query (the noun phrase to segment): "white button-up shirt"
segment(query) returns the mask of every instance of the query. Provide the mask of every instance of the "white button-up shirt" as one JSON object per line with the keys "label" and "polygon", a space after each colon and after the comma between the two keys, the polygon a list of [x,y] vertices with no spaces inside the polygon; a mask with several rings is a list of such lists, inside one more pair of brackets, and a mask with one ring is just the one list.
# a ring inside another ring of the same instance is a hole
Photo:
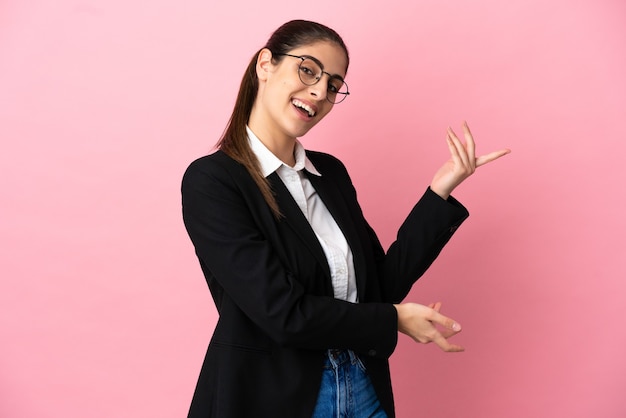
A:
{"label": "white button-up shirt", "polygon": [[259,161],[263,176],[266,177],[276,171],[311,226],[326,256],[330,269],[335,298],[357,303],[357,291],[352,252],[341,230],[303,171],[306,170],[313,175],[322,176],[306,156],[304,148],[300,142],[296,140],[294,156],[297,163],[292,167],[284,163],[267,148],[249,128],[247,128],[250,146]]}

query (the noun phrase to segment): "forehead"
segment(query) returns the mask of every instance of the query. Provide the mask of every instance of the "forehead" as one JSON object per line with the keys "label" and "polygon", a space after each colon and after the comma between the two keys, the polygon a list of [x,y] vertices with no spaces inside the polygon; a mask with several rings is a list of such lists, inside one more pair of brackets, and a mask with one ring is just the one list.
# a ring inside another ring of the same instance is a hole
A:
{"label": "forehead", "polygon": [[322,41],[294,48],[290,53],[296,55],[304,55],[316,58],[324,66],[324,70],[331,74],[336,74],[344,78],[347,70],[347,58],[345,52],[341,47],[334,43],[326,41]]}

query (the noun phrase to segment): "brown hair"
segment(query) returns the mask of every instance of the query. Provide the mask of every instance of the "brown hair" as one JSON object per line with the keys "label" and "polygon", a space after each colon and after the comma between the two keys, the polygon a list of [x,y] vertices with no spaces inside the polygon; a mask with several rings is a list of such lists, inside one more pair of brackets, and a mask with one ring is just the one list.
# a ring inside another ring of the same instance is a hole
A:
{"label": "brown hair", "polygon": [[[226,128],[217,145],[219,149],[238,162],[244,165],[261,191],[277,220],[282,217],[281,213],[269,183],[262,173],[257,159],[249,145],[246,128],[257,94],[259,85],[256,73],[256,64],[260,49],[252,58],[243,76],[234,108]],[[270,50],[273,56],[278,57],[273,61],[277,62],[283,58],[277,55],[287,53],[296,48],[320,41],[327,41],[335,43],[343,49],[349,63],[349,57],[347,48],[341,37],[332,29],[319,23],[303,20],[292,20],[279,27],[271,36],[264,47]]]}

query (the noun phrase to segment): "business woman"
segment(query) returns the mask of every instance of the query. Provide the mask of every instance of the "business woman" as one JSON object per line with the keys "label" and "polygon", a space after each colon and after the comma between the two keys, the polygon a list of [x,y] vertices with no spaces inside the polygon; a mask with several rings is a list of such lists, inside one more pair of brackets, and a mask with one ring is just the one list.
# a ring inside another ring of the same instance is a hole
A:
{"label": "business woman", "polygon": [[388,361],[396,346],[398,331],[421,343],[435,342],[444,351],[463,351],[447,339],[460,331],[459,323],[439,313],[440,304],[422,305],[402,302],[416,280],[424,273],[469,213],[449,194],[479,166],[507,154],[507,149],[476,158],[470,129],[464,124],[464,142],[449,128],[447,139],[451,157],[437,173],[398,231],[397,239],[386,253],[362,214],[351,180],[342,162],[325,153],[306,151],[298,140],[350,94],[345,78],[349,61],[348,50],[337,32],[319,23],[299,20],[284,23],[252,58],[243,78],[233,113],[216,152],[192,162],[184,176],[182,186],[183,218],[220,316],[208,348],[190,408],[189,417],[394,417],[394,408]]}

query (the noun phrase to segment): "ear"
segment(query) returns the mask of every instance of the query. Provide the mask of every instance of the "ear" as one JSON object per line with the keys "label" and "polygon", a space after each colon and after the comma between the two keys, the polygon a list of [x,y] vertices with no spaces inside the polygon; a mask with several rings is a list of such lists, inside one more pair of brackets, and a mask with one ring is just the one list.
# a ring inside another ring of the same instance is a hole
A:
{"label": "ear", "polygon": [[263,48],[259,53],[257,60],[256,67],[256,71],[259,81],[266,81],[273,67],[272,58],[272,53],[268,48]]}

